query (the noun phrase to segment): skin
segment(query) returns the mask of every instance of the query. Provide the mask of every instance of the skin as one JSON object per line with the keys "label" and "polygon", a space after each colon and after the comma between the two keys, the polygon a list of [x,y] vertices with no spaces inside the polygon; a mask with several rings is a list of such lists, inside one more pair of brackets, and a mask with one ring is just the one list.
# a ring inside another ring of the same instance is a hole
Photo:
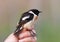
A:
{"label": "skin", "polygon": [[[4,42],[36,42],[36,36],[35,35],[33,36],[31,35],[31,33],[33,34],[33,33],[36,33],[34,29],[32,29],[32,31],[25,31],[25,32],[23,32],[19,35],[19,39],[14,34],[14,33],[11,34],[6,38]],[[33,30],[33,33],[32,33]],[[31,33],[30,33],[31,32]]]}

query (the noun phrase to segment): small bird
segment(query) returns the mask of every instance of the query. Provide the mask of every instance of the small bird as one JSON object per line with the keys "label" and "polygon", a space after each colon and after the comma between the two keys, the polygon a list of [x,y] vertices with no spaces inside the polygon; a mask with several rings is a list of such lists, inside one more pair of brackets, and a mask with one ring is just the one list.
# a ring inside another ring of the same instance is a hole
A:
{"label": "small bird", "polygon": [[39,13],[41,13],[41,11],[39,11],[36,9],[32,9],[28,11],[24,13],[23,13],[19,21],[15,31],[14,34],[14,35],[19,36],[20,33],[24,30],[30,30],[34,24],[36,20],[38,17]]}

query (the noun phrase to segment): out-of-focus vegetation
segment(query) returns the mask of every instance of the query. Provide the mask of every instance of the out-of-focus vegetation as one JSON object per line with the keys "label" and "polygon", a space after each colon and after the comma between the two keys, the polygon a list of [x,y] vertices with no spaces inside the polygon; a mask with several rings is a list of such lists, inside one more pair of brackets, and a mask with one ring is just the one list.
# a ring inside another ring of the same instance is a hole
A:
{"label": "out-of-focus vegetation", "polygon": [[3,1],[5,0],[0,0],[0,42],[3,42],[7,36],[11,33],[16,29],[16,25],[19,20],[19,19],[21,15],[21,13],[22,13],[32,8],[36,8],[42,11],[42,12],[39,17],[38,20],[38,21],[35,26],[35,27],[37,34],[37,42],[60,42],[60,0],[7,0]]}

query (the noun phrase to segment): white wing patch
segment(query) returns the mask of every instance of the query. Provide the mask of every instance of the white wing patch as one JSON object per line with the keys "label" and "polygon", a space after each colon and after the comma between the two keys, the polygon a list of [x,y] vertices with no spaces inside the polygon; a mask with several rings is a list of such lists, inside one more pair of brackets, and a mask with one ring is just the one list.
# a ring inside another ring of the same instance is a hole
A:
{"label": "white wing patch", "polygon": [[22,20],[24,20],[30,17],[31,16],[25,16],[27,17],[23,17]]}

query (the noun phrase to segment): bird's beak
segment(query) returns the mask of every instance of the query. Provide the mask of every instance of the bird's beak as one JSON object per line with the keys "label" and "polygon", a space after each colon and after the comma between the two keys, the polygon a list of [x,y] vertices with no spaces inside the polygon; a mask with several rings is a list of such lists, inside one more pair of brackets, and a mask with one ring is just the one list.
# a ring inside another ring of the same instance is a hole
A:
{"label": "bird's beak", "polygon": [[39,13],[42,13],[42,11],[39,11]]}

